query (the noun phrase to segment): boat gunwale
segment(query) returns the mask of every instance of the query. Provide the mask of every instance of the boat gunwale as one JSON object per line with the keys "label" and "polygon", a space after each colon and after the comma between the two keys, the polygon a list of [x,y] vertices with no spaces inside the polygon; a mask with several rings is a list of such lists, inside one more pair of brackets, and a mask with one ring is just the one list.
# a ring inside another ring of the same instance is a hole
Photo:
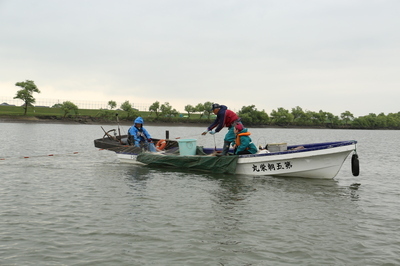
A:
{"label": "boat gunwale", "polygon": [[248,158],[257,157],[270,156],[283,155],[300,153],[307,152],[322,150],[352,145],[357,143],[357,141],[353,140],[349,141],[342,141],[332,142],[314,143],[308,144],[292,145],[287,147],[292,149],[303,145],[304,149],[294,150],[289,150],[278,152],[274,152],[258,154],[251,154],[239,155],[239,158]]}
{"label": "boat gunwale", "polygon": [[[292,145],[288,146],[288,149],[292,149],[294,148],[303,146],[303,149],[293,150],[289,150],[278,152],[261,153],[251,154],[239,155],[239,158],[245,159],[246,158],[257,158],[267,156],[274,156],[281,155],[296,154],[306,152],[317,151],[322,150],[326,150],[334,148],[348,146],[357,144],[357,140],[351,140],[347,141],[326,142],[318,143],[302,144],[296,145]],[[113,151],[118,154],[137,155],[131,152],[123,151]],[[216,151],[212,148],[204,148],[203,146],[203,151],[208,154]]]}

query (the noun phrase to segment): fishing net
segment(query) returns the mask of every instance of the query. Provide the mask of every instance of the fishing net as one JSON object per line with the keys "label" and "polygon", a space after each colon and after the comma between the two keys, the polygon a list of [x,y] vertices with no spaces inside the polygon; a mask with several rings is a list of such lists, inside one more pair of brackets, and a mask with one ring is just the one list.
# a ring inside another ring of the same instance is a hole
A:
{"label": "fishing net", "polygon": [[162,167],[182,169],[193,170],[205,171],[215,173],[220,173],[233,174],[235,173],[238,157],[239,156],[218,156],[206,155],[201,148],[197,147],[195,156],[180,156],[178,151],[172,154],[148,153],[149,152],[142,153],[137,156],[137,161],[138,161],[153,167]]}

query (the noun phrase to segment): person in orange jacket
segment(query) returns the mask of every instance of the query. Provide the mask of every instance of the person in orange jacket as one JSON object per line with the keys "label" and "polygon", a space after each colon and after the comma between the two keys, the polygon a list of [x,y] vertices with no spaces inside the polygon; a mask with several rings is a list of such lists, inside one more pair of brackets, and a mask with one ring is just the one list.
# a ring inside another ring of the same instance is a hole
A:
{"label": "person in orange jacket", "polygon": [[237,124],[234,129],[234,133],[236,134],[236,138],[233,144],[234,150],[235,150],[234,154],[236,155],[249,154],[253,154],[257,153],[258,149],[257,148],[254,144],[249,136],[251,133],[241,124]]}

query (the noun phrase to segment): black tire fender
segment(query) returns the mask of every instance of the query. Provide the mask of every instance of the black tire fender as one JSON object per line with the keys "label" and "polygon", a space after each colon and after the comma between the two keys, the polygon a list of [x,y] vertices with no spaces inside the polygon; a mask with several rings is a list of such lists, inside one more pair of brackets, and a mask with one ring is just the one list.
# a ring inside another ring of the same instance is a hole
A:
{"label": "black tire fender", "polygon": [[358,156],[355,152],[352,156],[351,161],[351,167],[353,176],[358,176],[359,174],[360,167],[359,166],[359,161]]}

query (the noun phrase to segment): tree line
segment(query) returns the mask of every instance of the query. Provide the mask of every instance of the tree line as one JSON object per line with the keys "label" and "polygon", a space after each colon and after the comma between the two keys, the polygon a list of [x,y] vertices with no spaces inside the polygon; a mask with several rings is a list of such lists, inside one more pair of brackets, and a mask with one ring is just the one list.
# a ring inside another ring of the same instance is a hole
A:
{"label": "tree line", "polygon": [[313,111],[303,110],[301,107],[297,106],[289,110],[281,107],[273,110],[269,115],[264,112],[264,110],[260,111],[257,110],[254,105],[249,106],[244,106],[238,113],[241,117],[244,123],[248,123],[251,125],[273,125],[291,127],[289,126],[308,127],[344,128],[363,129],[400,129],[400,112],[386,114],[382,113],[377,115],[373,113],[363,116],[356,117],[349,111],[345,111],[338,116],[331,113],[321,110],[317,112]]}
{"label": "tree line", "polygon": [[[263,110],[259,110],[253,105],[243,106],[238,112],[238,114],[244,124],[251,126],[267,126],[296,127],[315,127],[338,128],[371,129],[400,129],[400,112],[386,115],[383,112],[378,115],[371,113],[365,116],[356,117],[349,111],[345,111],[338,116],[326,111],[320,110],[318,112],[306,110],[303,110],[299,105],[289,110],[282,107],[273,110],[268,114]],[[185,113],[185,117],[167,102],[161,105],[159,101],[155,101],[149,108],[150,115],[147,119],[151,121],[173,121],[180,122],[184,119],[194,122],[204,122],[204,119],[210,120],[215,117],[211,109],[213,103],[209,101],[195,105],[187,105],[184,107]],[[133,111],[131,104],[127,101],[121,105],[121,109],[127,113],[129,117],[139,116],[139,112]],[[110,109],[116,108],[116,103],[113,101],[109,102]],[[196,118],[192,118],[194,114],[198,114]]]}
{"label": "tree line", "polygon": [[[400,129],[400,112],[387,114],[381,113],[377,115],[373,113],[364,116],[356,117],[349,111],[345,111],[338,116],[331,113],[320,110],[318,112],[305,110],[298,106],[295,107],[290,110],[281,107],[274,109],[268,114],[263,110],[259,110],[253,105],[241,107],[238,113],[245,125],[254,126],[313,127],[340,128],[369,129]],[[185,113],[180,113],[167,102],[161,104],[158,100],[149,106],[147,121],[154,121],[185,122],[204,122],[205,119],[209,120],[213,119],[215,115],[211,112],[212,102],[199,103],[195,105],[188,104],[184,107]],[[100,118],[110,120],[115,118],[115,115],[122,111],[121,119],[131,119],[140,115],[139,110],[135,109],[129,101],[126,101],[121,104],[119,109],[114,110],[117,106],[116,101],[110,100],[108,103],[108,109],[100,109],[96,116]],[[28,108],[36,102],[33,93],[40,93],[40,91],[32,80],[27,80],[23,82],[17,82],[15,85],[23,89],[18,90],[14,99],[20,99],[24,101],[24,115],[26,115]],[[79,110],[77,106],[69,100],[52,106],[52,107],[61,109],[64,117],[75,115],[79,116]]]}

